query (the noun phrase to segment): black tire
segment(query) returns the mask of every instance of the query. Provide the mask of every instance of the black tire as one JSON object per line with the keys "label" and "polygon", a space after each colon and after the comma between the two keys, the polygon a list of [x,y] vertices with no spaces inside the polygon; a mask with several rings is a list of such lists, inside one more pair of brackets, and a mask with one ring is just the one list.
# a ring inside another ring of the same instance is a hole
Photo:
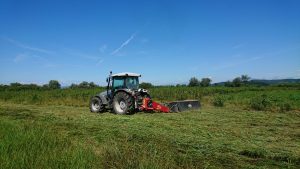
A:
{"label": "black tire", "polygon": [[104,105],[102,104],[102,100],[98,97],[92,97],[90,100],[90,106],[89,104],[90,111],[95,113],[99,113],[104,111]]}
{"label": "black tire", "polygon": [[119,92],[114,96],[113,103],[113,109],[115,114],[129,114],[133,113],[134,109],[134,106],[133,97],[128,94],[129,93],[123,92]]}

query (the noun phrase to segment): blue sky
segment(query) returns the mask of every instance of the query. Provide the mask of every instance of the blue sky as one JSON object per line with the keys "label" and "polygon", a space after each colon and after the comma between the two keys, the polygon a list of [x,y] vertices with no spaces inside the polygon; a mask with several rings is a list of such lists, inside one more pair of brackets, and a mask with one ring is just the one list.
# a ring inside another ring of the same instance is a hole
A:
{"label": "blue sky", "polygon": [[86,81],[93,81],[99,84],[105,84],[105,78],[110,70],[116,73],[124,71],[142,73],[142,80],[156,84],[167,84],[186,83],[192,77],[211,77],[214,82],[229,80],[242,74],[247,74],[253,78],[275,79],[282,78],[300,78],[300,0],[236,0],[160,1],[151,0],[147,1],[91,1],[78,0],[66,1],[56,0],[30,1],[0,0],[0,83],[22,82],[43,84],[52,79],[58,80],[64,85]]}

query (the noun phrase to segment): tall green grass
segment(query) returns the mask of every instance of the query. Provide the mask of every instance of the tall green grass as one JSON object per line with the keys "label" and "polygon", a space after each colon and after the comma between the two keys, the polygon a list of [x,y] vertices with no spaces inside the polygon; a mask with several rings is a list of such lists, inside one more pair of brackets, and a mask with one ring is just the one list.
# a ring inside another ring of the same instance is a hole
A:
{"label": "tall green grass", "polygon": [[[278,87],[268,86],[266,87],[241,87],[237,88],[223,87],[205,87],[207,88],[199,87],[156,87],[149,89],[151,97],[160,102],[165,102],[177,100],[193,99],[200,100],[204,106],[209,105],[215,105],[214,103],[216,98],[222,98],[222,102],[223,106],[236,107],[243,109],[252,109],[257,110],[262,109],[275,111],[300,110],[300,89],[297,87]],[[47,90],[22,90],[18,91],[10,90],[4,90],[0,92],[0,101],[10,102],[24,104],[47,105],[61,105],[74,106],[87,107],[90,97],[105,90],[104,88],[96,88],[92,89],[69,89]],[[267,106],[259,106],[263,103],[256,102],[261,100],[262,95],[271,103]]]}
{"label": "tall green grass", "polygon": [[47,126],[41,125],[34,125],[21,123],[17,121],[12,121],[7,119],[1,118],[0,123],[0,168],[62,168],[97,168],[97,159],[93,151],[86,146],[85,147],[78,144],[74,144],[71,139],[67,137],[54,132],[49,130]]}

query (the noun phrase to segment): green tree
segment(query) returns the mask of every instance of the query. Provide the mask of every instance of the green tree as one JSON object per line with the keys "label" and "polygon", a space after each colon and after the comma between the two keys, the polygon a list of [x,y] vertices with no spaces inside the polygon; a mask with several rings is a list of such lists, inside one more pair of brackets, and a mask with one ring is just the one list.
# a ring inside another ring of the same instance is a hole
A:
{"label": "green tree", "polygon": [[47,84],[45,84],[41,87],[44,89],[49,89],[49,85]]}
{"label": "green tree", "polygon": [[200,85],[203,87],[207,87],[210,86],[211,82],[211,79],[209,78],[202,78],[201,83],[200,81]]}
{"label": "green tree", "polygon": [[98,86],[93,82],[90,82],[89,85],[90,88],[94,88]]}
{"label": "green tree", "polygon": [[78,88],[78,85],[73,83],[68,87],[72,89]]}
{"label": "green tree", "polygon": [[243,83],[247,83],[250,79],[251,78],[247,75],[241,75],[241,80]]}
{"label": "green tree", "polygon": [[10,83],[10,86],[14,88],[14,87],[18,87],[23,85],[17,82],[14,83]]}
{"label": "green tree", "polygon": [[51,89],[60,89],[61,87],[60,83],[56,80],[50,80],[48,84],[48,87]]}
{"label": "green tree", "polygon": [[186,87],[188,85],[184,84],[176,84],[176,87]]}
{"label": "green tree", "polygon": [[233,86],[236,87],[240,87],[242,83],[241,77],[236,77],[232,82]]}
{"label": "green tree", "polygon": [[201,85],[200,84],[199,80],[195,77],[192,77],[189,81],[189,82],[188,86],[193,87]]}
{"label": "green tree", "polygon": [[154,87],[153,86],[151,83],[143,82],[139,85],[140,88],[147,89]]}
{"label": "green tree", "polygon": [[85,81],[81,82],[78,86],[80,88],[89,88],[89,83]]}

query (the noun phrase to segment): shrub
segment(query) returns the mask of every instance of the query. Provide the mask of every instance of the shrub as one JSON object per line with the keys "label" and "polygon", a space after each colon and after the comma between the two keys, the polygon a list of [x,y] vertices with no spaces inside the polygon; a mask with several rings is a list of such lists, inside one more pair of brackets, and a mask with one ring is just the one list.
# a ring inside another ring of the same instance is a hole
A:
{"label": "shrub", "polygon": [[265,110],[271,105],[271,101],[270,100],[267,96],[267,95],[264,94],[258,97],[254,97],[256,98],[251,99],[250,104],[251,108],[255,110]]}
{"label": "shrub", "polygon": [[225,101],[224,97],[219,96],[215,96],[213,99],[213,105],[217,107],[223,107],[224,105],[224,101]]}

